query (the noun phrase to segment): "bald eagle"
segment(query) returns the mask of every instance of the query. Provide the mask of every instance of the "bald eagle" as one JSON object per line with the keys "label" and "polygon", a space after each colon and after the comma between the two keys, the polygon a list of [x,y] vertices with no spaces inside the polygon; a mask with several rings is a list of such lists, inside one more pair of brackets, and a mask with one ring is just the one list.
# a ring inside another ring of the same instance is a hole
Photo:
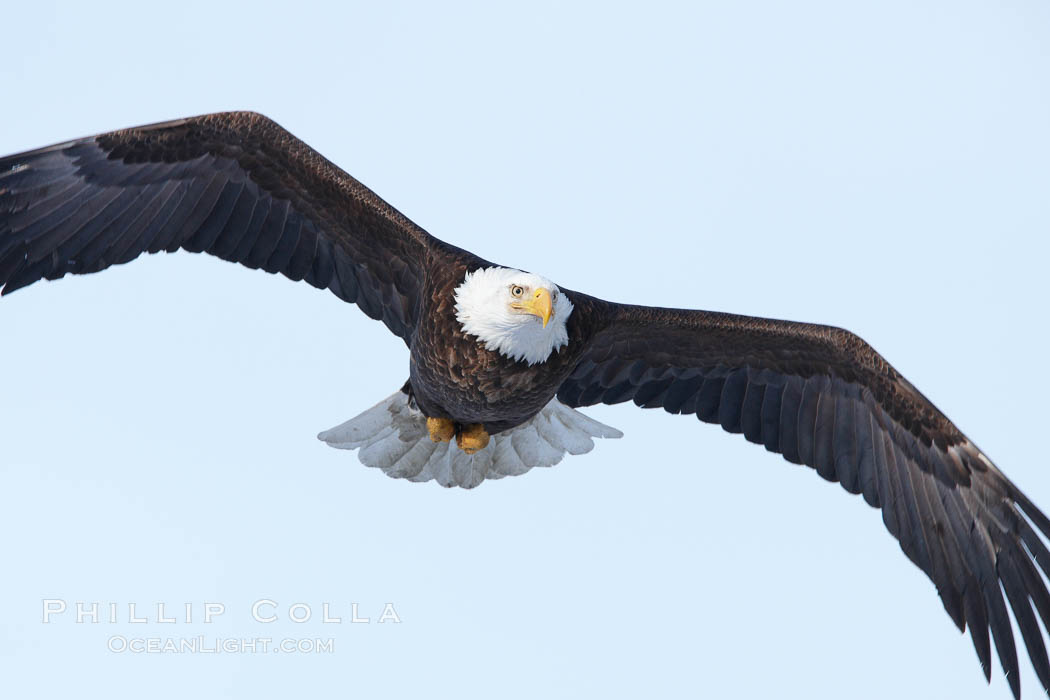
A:
{"label": "bald eagle", "polygon": [[213,114],[102,134],[0,159],[0,283],[4,295],[43,279],[96,272],[159,251],[203,252],[325,289],[384,323],[409,349],[409,378],[399,390],[355,418],[318,436],[333,447],[359,450],[359,460],[394,477],[473,489],[486,479],[517,475],[593,449],[593,439],[620,437],[621,433],[578,412],[579,407],[626,402],[699,418],[804,465],[879,509],[905,554],[931,578],[952,621],[970,634],[986,678],[990,678],[991,635],[1014,695],[1019,697],[1018,662],[1008,603],[1042,686],[1050,688],[1050,664],[1039,623],[1050,627],[1050,597],[1043,577],[1050,573],[1049,520],[951,421],[863,340],[840,328],[727,314],[612,303],[561,287],[540,275],[494,264],[431,236],[340,169],[270,120],[255,113]]}

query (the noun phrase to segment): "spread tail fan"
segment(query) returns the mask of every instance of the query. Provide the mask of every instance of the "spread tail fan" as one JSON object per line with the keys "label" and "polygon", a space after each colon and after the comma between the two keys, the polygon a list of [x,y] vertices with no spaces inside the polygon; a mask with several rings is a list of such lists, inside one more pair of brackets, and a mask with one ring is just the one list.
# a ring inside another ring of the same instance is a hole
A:
{"label": "spread tail fan", "polygon": [[439,443],[431,441],[423,414],[411,403],[407,394],[400,390],[349,421],[319,434],[318,438],[333,447],[341,449],[359,449],[359,460],[367,466],[379,468],[389,476],[414,481],[436,480],[441,486],[473,488],[485,480],[523,474],[532,468],[551,466],[561,461],[565,454],[583,454],[594,448],[593,438],[620,438],[623,434],[618,430],[594,420],[554,399],[529,421],[515,428],[492,436],[487,447],[471,455],[465,453],[453,442]]}

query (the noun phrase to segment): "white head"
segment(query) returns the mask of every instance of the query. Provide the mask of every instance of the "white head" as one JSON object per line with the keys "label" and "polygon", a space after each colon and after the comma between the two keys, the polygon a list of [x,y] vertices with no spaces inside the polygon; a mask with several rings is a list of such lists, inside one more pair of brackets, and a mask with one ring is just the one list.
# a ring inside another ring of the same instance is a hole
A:
{"label": "white head", "polygon": [[457,318],[466,334],[474,336],[488,349],[531,365],[547,360],[552,353],[568,343],[566,323],[573,309],[572,303],[552,282],[534,274],[508,268],[490,267],[467,274],[463,282],[455,291]]}

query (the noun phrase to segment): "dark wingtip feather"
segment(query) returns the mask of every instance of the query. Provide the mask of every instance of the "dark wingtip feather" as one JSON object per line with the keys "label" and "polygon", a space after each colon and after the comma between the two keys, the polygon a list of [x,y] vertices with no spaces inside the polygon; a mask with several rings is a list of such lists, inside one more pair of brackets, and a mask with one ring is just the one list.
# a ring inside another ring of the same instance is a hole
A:
{"label": "dark wingtip feather", "polygon": [[963,599],[967,622],[972,642],[974,646],[982,672],[987,682],[991,681],[991,651],[987,611],[984,601],[977,589],[977,581],[971,577],[963,594]]}

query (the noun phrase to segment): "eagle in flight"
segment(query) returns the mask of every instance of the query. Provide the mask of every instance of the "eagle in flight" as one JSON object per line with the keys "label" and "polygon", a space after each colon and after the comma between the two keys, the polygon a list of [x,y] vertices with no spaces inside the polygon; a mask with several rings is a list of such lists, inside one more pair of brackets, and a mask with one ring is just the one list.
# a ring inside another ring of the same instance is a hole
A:
{"label": "eagle in flight", "polygon": [[1050,627],[1050,552],[1040,535],[1050,536],[1050,520],[951,421],[861,338],[839,328],[721,313],[617,304],[558,286],[540,275],[496,265],[431,236],[339,168],[266,117],[252,112],[213,114],[102,134],[0,159],[0,282],[4,295],[43,279],[96,272],[160,250],[202,252],[328,290],[386,325],[409,349],[409,378],[399,390],[360,415],[318,436],[333,447],[359,450],[360,460],[394,477],[464,487],[557,463],[565,453],[587,453],[596,437],[621,437],[620,432],[581,414],[578,407],[629,402],[717,424],[816,472],[881,510],[885,525],[909,559],[932,579],[949,616],[962,631],[968,627],[985,676],[990,679],[991,635],[1014,696],[1020,697],[1017,650],[1007,607],[1011,609],[1041,685],[1050,688],[1050,665],[1040,625]]}

